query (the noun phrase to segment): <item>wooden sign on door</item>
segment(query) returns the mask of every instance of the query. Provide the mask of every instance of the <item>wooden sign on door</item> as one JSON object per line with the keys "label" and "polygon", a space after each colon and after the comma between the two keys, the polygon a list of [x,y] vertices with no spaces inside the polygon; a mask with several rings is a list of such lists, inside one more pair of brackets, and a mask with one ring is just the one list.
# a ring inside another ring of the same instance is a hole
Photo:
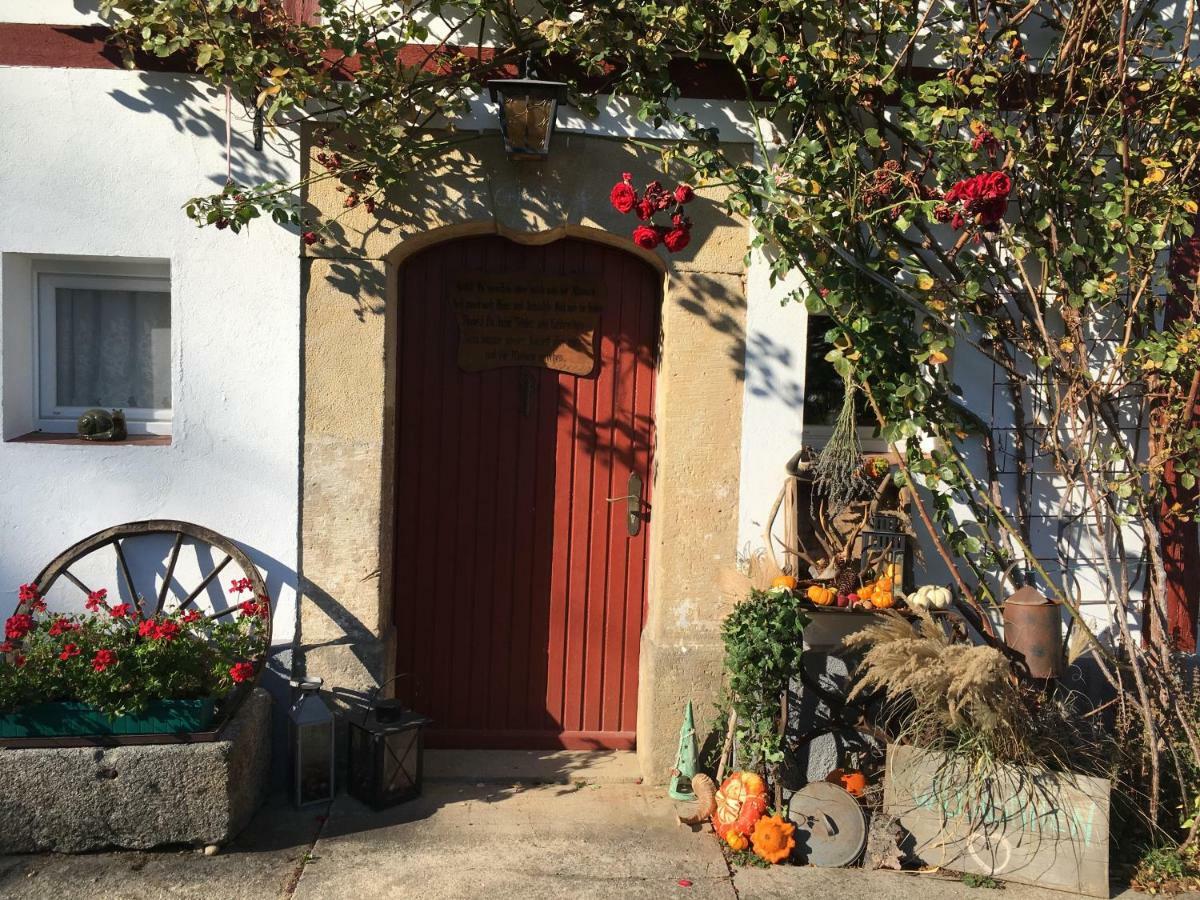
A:
{"label": "wooden sign on door", "polygon": [[581,376],[591,375],[595,367],[594,339],[604,301],[599,283],[591,280],[542,276],[527,272],[507,274],[464,274],[451,278],[450,293],[459,329],[458,364],[464,372],[514,366],[536,366]]}

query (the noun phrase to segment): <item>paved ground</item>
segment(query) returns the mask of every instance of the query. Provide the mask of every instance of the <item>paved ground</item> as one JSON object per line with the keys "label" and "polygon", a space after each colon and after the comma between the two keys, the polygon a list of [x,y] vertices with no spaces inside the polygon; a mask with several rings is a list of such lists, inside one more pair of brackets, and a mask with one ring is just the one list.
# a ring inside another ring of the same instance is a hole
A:
{"label": "paved ground", "polygon": [[[878,900],[938,900],[961,897],[988,900],[992,892],[934,876],[793,867],[729,870],[714,838],[674,825],[675,808],[662,791],[634,783],[630,761],[586,762],[566,754],[546,754],[533,765],[500,756],[488,767],[470,766],[471,780],[457,776],[465,760],[434,759],[422,799],[383,813],[374,813],[343,795],[326,811],[297,813],[278,801],[264,810],[234,845],[211,857],[193,850],[0,857],[0,897],[140,900],[158,898],[290,900],[505,897],[536,898],[672,898],[738,900],[845,900],[862,896]],[[1063,900],[1070,895],[1009,885],[997,900]],[[547,778],[557,783],[513,782],[520,779]]]}

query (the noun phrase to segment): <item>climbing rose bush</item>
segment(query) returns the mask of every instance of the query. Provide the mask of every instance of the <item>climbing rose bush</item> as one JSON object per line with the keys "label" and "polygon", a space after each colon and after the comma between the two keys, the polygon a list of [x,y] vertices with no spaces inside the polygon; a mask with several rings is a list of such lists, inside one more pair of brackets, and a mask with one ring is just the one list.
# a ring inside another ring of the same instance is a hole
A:
{"label": "climbing rose bush", "polygon": [[[692,186],[681,184],[669,191],[657,180],[649,182],[640,194],[633,186],[631,173],[625,172],[618,183],[614,185],[610,193],[610,204],[621,214],[634,213],[644,224],[636,225],[631,234],[632,241],[642,249],[653,250],[661,244],[670,252],[678,252],[687,247],[690,241],[692,222],[684,213],[684,206],[693,200],[695,195]],[[657,225],[652,222],[655,215],[664,212],[669,213],[670,225]]]}
{"label": "climbing rose bush", "polygon": [[[156,616],[145,616],[137,603],[109,604],[107,590],[92,591],[85,602],[86,615],[52,613],[34,585],[20,586],[16,611],[5,621],[5,640],[0,645],[0,710],[7,711],[42,702],[75,701],[89,703],[110,716],[139,711],[156,699],[192,699],[223,695],[237,683],[251,681],[257,672],[253,661],[263,654],[268,643],[269,597],[259,596],[237,603],[235,613],[212,620],[193,608]],[[248,579],[233,580],[229,589],[235,599],[252,590]]]}

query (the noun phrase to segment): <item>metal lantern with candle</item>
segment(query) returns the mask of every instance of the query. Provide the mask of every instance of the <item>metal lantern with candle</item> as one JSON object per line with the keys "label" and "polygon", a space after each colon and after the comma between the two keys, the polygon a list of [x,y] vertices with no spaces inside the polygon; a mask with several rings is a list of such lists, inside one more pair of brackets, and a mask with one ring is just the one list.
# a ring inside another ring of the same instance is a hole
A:
{"label": "metal lantern with candle", "polygon": [[334,716],[320,696],[321,679],[309,677],[289,682],[298,694],[289,711],[289,742],[291,753],[291,791],[294,805],[302,807],[332,800],[334,791]]}
{"label": "metal lantern with candle", "polygon": [[360,719],[349,721],[349,793],[357,799],[377,810],[420,796],[423,778],[424,728],[431,723],[429,719],[405,707],[400,700],[373,701]]}
{"label": "metal lantern with candle", "polygon": [[517,79],[493,79],[487,82],[491,99],[499,108],[501,131],[506,151],[513,160],[544,160],[548,157],[551,140],[556,124],[557,106],[566,100],[567,83],[525,77]]}

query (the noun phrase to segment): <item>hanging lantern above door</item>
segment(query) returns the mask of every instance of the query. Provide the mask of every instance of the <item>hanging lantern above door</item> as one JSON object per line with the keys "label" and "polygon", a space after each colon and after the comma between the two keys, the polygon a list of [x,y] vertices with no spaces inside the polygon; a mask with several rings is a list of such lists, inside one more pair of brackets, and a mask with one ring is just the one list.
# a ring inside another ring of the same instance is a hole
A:
{"label": "hanging lantern above door", "polygon": [[526,78],[516,79],[492,79],[488,83],[491,100],[499,106],[500,125],[506,151],[512,160],[545,160],[548,156],[556,121],[557,106],[566,100],[567,83]]}

